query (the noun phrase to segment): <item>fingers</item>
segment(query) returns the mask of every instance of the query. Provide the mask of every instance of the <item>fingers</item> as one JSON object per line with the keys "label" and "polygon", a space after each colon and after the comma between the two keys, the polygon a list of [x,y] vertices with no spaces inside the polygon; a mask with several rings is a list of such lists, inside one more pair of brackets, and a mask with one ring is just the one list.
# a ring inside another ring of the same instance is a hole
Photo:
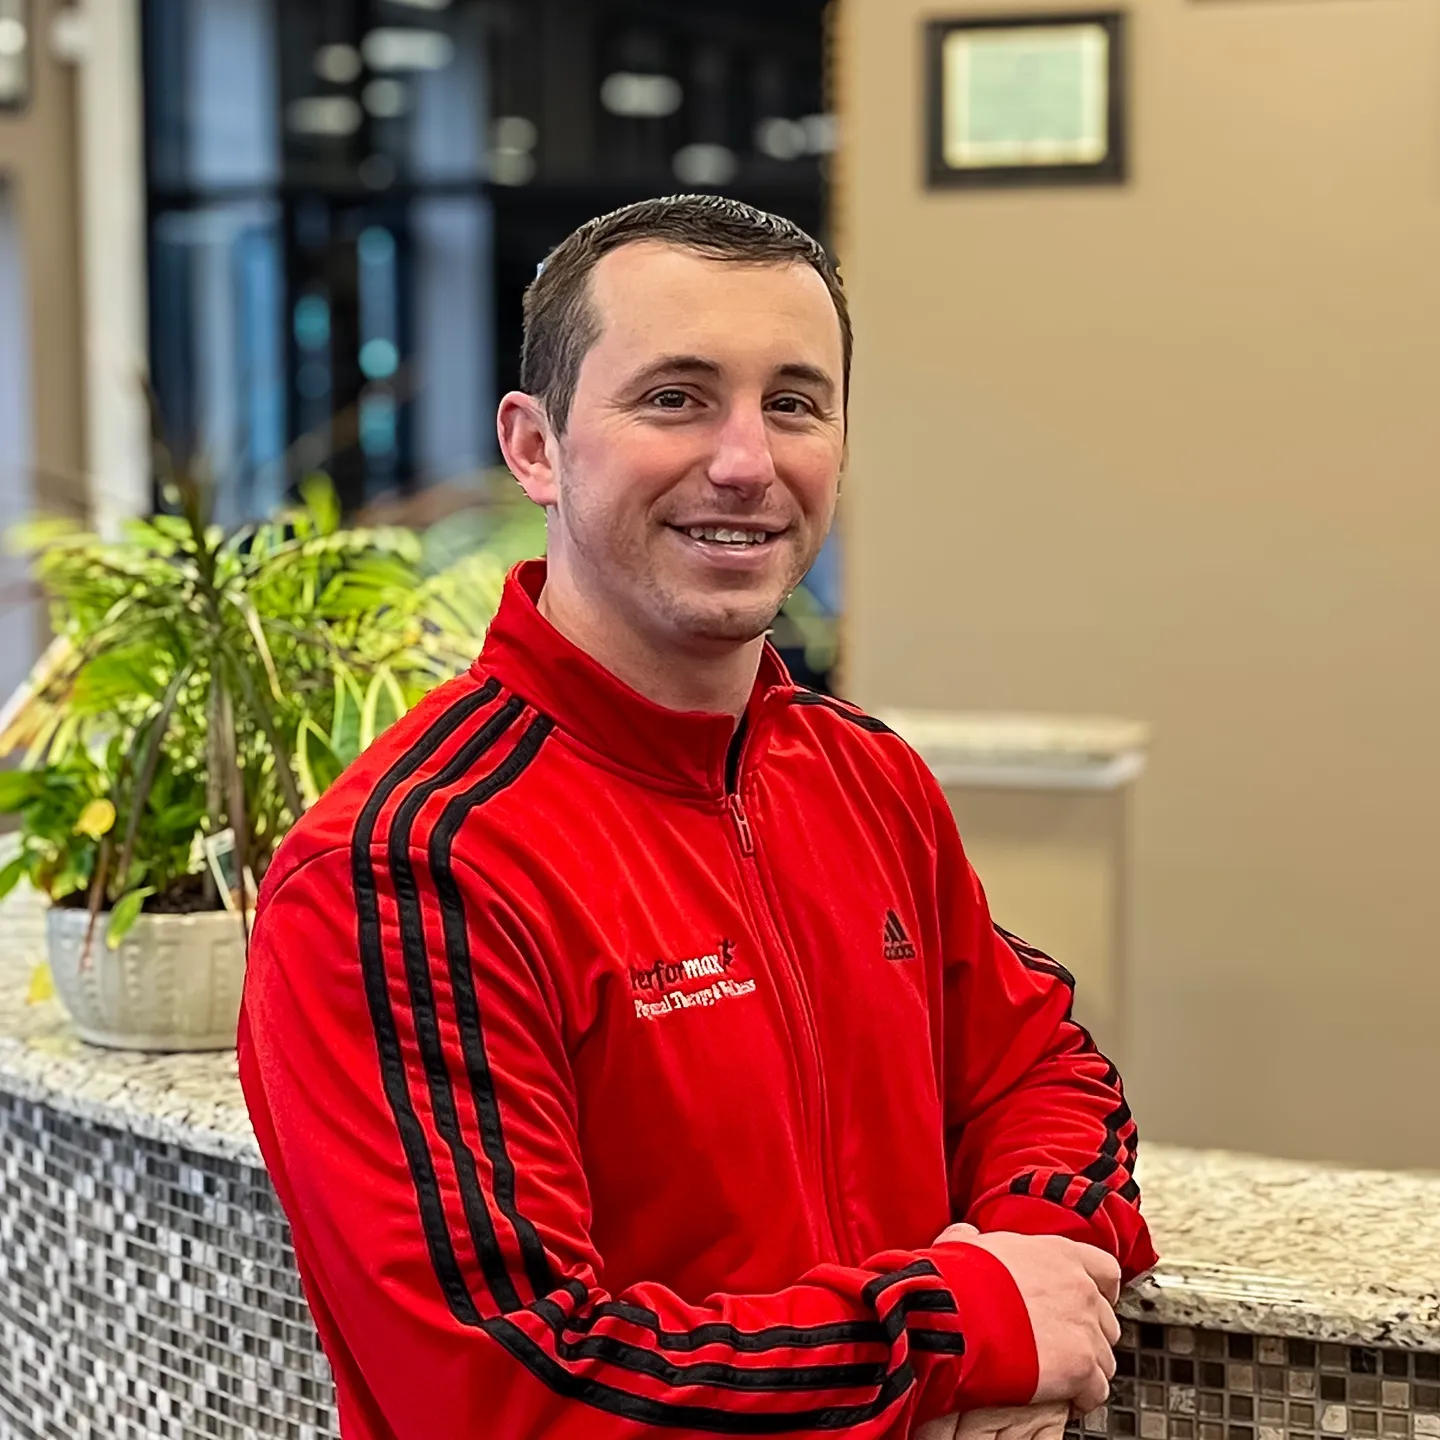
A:
{"label": "fingers", "polygon": [[958,1223],[948,1226],[937,1238],[934,1244],[959,1243],[967,1243],[974,1240],[980,1233],[977,1227],[969,1224]]}
{"label": "fingers", "polygon": [[1121,1336],[1121,1327],[1119,1319],[1115,1312],[1108,1305],[1105,1306],[1100,1318],[1102,1332],[1108,1344],[1112,1347],[1119,1343]]}
{"label": "fingers", "polygon": [[1065,1404],[1050,1404],[1052,1405],[1032,1407],[1036,1413],[1034,1427],[1028,1440],[1063,1440],[1065,1429],[1069,1419],[1070,1407]]}
{"label": "fingers", "polygon": [[1069,1421],[1070,1406],[1063,1402],[1051,1402],[1029,1406],[1021,1411],[1019,1421],[1013,1430],[1002,1433],[1002,1440],[1060,1440]]}
{"label": "fingers", "polygon": [[1096,1368],[1090,1379],[1074,1398],[1073,1403],[1076,1413],[1082,1415],[1087,1414],[1106,1403],[1109,1393],[1109,1381],[1100,1368]]}
{"label": "fingers", "polygon": [[1121,1288],[1121,1269],[1115,1258],[1101,1249],[1075,1241],[1080,1260],[1087,1273],[1110,1305],[1114,1306],[1118,1302]]}
{"label": "fingers", "polygon": [[[999,1407],[976,1410],[960,1416],[953,1433],[953,1440],[1061,1440],[1071,1410],[1066,1402],[1047,1402],[1020,1407]],[[912,1440],[932,1440],[926,1426],[916,1431]],[[956,1417],[947,1417],[947,1421],[953,1421]]]}
{"label": "fingers", "polygon": [[1019,1414],[1019,1410],[1001,1407],[987,1407],[967,1412],[957,1417],[950,1417],[958,1420],[954,1430],[954,1440],[997,1440],[1007,1433],[1011,1418]]}
{"label": "fingers", "polygon": [[911,1440],[954,1440],[958,1433],[957,1427],[960,1417],[953,1413],[929,1421],[914,1430],[911,1435]]}

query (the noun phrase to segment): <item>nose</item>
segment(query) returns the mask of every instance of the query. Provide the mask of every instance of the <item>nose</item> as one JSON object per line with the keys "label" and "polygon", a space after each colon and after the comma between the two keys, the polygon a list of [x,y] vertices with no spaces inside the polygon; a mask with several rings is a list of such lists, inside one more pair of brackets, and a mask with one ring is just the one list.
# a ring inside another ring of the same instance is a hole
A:
{"label": "nose", "polygon": [[767,425],[761,403],[757,400],[738,401],[730,407],[719,429],[716,446],[708,468],[708,479],[716,486],[759,497],[777,478]]}

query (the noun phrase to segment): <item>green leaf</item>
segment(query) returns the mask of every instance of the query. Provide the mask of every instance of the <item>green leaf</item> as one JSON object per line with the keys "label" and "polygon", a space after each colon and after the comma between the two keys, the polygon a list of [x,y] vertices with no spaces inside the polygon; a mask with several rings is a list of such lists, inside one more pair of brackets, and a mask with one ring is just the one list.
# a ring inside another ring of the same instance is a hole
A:
{"label": "green leaf", "polygon": [[195,538],[193,523],[182,516],[167,514],[157,514],[148,521],[149,526],[161,537],[165,540],[180,542],[193,542]]}
{"label": "green leaf", "polygon": [[169,839],[178,842],[183,838],[188,844],[188,839],[204,819],[204,805],[194,802],[181,802],[166,806],[157,813],[154,819],[155,839]]}
{"label": "green leaf", "polygon": [[243,593],[231,592],[227,597],[239,608],[255,644],[256,653],[260,656],[269,681],[273,697],[278,701],[283,700],[284,695],[259,614],[252,599]]}
{"label": "green leaf", "polygon": [[33,773],[21,770],[0,771],[0,812],[12,812],[18,810],[37,794],[41,787]]}
{"label": "green leaf", "polygon": [[72,540],[81,534],[81,528],[76,520],[55,516],[49,516],[19,523],[10,527],[5,533],[5,549],[11,554],[44,553],[63,541]]}
{"label": "green leaf", "polygon": [[[173,677],[157,710],[149,721],[145,755],[128,799],[129,815],[117,869],[120,883],[124,884],[127,878],[143,814],[150,799],[164,742],[180,692],[190,672],[188,667]],[[167,768],[164,779],[171,777],[173,772]],[[162,798],[159,802],[163,809],[165,803]]]}
{"label": "green leaf", "polygon": [[362,752],[391,724],[405,713],[406,707],[403,693],[392,671],[387,667],[380,667],[373,676],[365,696],[360,731],[360,745]]}
{"label": "green leaf", "polygon": [[[304,813],[304,802],[292,766],[290,751],[266,702],[258,693],[253,680],[242,659],[227,651],[225,656],[235,676],[239,680],[247,712],[247,722],[258,721],[273,754],[282,795],[296,820]],[[232,742],[229,768],[234,770],[234,783],[241,788],[232,797],[237,800],[243,791],[243,781],[240,777],[238,755]],[[243,842],[242,827],[231,820],[239,840]]]}
{"label": "green leaf", "polygon": [[297,733],[296,765],[300,783],[307,805],[313,804],[338,778],[344,768],[344,763],[320,728],[307,716],[302,719]]}
{"label": "green leaf", "polygon": [[146,645],[142,651],[134,647],[121,647],[103,652],[88,662],[77,676],[73,693],[76,703],[93,709],[110,708],[132,696],[157,695],[163,691],[163,681],[157,682],[157,660],[161,658],[153,645]]}
{"label": "green leaf", "polygon": [[317,530],[322,536],[333,534],[339,527],[341,515],[340,502],[332,480],[322,472],[316,472],[302,479],[299,487],[300,493],[314,521]]}
{"label": "green leaf", "polygon": [[26,768],[37,767],[49,763],[62,764],[73,757],[81,723],[81,715],[66,710],[57,714],[57,723],[52,727],[46,726],[24,759]]}
{"label": "green leaf", "polygon": [[361,749],[360,742],[361,719],[364,702],[364,696],[354,675],[348,668],[337,663],[334,668],[334,689],[335,693],[330,740],[331,749],[346,763],[357,757]]}
{"label": "green leaf", "polygon": [[14,858],[0,870],[0,901],[8,896],[16,887],[21,879],[26,877],[29,869],[30,857],[23,852]]}
{"label": "green leaf", "polygon": [[156,892],[154,887],[147,886],[130,891],[117,902],[112,910],[106,933],[106,947],[114,951],[121,944],[138,919],[145,899]]}

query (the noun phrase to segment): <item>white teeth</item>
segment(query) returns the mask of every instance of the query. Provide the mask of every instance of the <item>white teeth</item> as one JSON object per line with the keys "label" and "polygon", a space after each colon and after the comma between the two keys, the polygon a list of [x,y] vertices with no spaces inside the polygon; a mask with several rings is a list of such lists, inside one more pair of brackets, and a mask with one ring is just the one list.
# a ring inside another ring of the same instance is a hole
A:
{"label": "white teeth", "polygon": [[706,540],[730,544],[762,544],[769,538],[767,531],[747,531],[722,527],[690,527],[687,532],[691,538],[698,540]]}

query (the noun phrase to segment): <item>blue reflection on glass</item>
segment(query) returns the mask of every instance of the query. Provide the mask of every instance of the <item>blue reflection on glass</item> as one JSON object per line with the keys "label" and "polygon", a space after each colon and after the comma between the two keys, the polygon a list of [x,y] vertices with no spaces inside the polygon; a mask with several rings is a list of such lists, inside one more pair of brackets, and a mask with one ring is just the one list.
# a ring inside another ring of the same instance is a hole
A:
{"label": "blue reflection on glass", "polygon": [[381,380],[391,377],[398,367],[398,349],[390,339],[376,338],[367,341],[361,348],[359,356],[359,365],[366,377],[373,380]]}
{"label": "blue reflection on glass", "polygon": [[388,264],[393,258],[395,250],[395,242],[392,233],[382,227],[372,226],[365,229],[358,238],[357,246],[360,260],[364,265],[381,266]]}
{"label": "blue reflection on glass", "polygon": [[330,376],[328,366],[318,360],[310,360],[301,364],[296,371],[296,390],[305,399],[318,399],[324,397],[330,391]]}
{"label": "blue reflection on glass", "polygon": [[365,396],[361,401],[359,415],[359,437],[362,450],[369,456],[389,456],[395,452],[397,444],[397,420],[395,402],[389,394],[380,393]]}
{"label": "blue reflection on glass", "polygon": [[293,324],[296,342],[303,350],[321,350],[328,344],[330,335],[330,308],[325,296],[310,294],[300,298],[294,307]]}

